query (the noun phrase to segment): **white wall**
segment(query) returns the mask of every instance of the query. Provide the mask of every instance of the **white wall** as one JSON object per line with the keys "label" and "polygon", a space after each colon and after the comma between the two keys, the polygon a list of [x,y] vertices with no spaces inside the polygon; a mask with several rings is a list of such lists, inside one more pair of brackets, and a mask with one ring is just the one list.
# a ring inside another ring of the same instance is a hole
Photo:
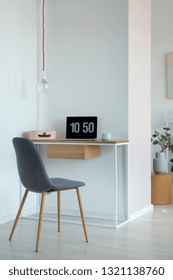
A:
{"label": "white wall", "polygon": [[152,84],[151,82],[152,88],[152,108],[151,112],[152,124],[152,132],[156,129],[162,128],[168,120],[173,120],[173,99],[168,99],[166,96],[166,78],[165,57],[166,53],[173,52],[173,28],[172,30],[173,22],[172,12],[173,10],[173,0],[152,0],[152,61],[151,59],[152,65]]}
{"label": "white wall", "polygon": [[[98,138],[103,131],[110,131],[115,138],[129,138],[130,142],[129,163],[129,208],[130,214],[145,209],[151,209],[150,190],[150,88],[150,1],[101,0],[83,1],[77,0],[73,1],[54,1],[48,2],[46,7],[47,15],[47,76],[52,87],[49,95],[40,97],[40,113],[41,119],[40,128],[57,129],[59,137],[65,137],[65,118],[69,115],[86,115],[93,114],[99,116]],[[75,161],[51,160],[45,160],[49,171],[52,176],[68,176],[72,178],[84,180],[87,184],[83,192],[85,211],[89,216],[111,216],[114,210],[113,199],[114,194],[113,187],[114,179],[112,175],[114,164],[111,151],[102,149],[100,158],[86,161]],[[63,210],[67,213],[72,213],[74,207],[69,196],[66,200],[66,206]],[[53,198],[47,204],[47,211],[52,207]],[[129,34],[128,31],[128,8],[129,12]],[[129,67],[128,64],[128,46],[129,48]],[[129,94],[128,91],[128,73],[129,75]]]}
{"label": "white wall", "polygon": [[[172,14],[173,6],[173,0],[153,0],[152,3],[152,61],[151,59],[152,71],[151,79],[152,99],[151,122],[152,134],[156,130],[160,130],[165,126],[167,121],[173,121],[173,99],[168,99],[166,89],[166,68],[165,57],[166,53],[173,52],[173,30],[172,32],[173,20]],[[159,146],[152,146],[151,163],[151,169],[153,169],[153,159],[155,156],[155,152],[159,150]],[[171,169],[172,165],[169,161],[169,168]],[[170,152],[169,157],[172,158],[172,154]]]}
{"label": "white wall", "polygon": [[[35,0],[4,0],[0,0],[0,36],[1,40],[0,49],[0,70],[1,84],[0,95],[1,99],[0,106],[0,126],[1,136],[0,155],[1,153],[0,162],[1,177],[0,186],[0,203],[1,207],[0,216],[0,223],[7,221],[14,217],[19,204],[19,181],[16,166],[15,157],[11,141],[13,137],[22,135],[23,131],[36,128],[37,104],[36,89],[35,91],[37,69],[36,60],[37,56],[36,33],[36,25],[37,9]],[[25,208],[34,206],[36,202],[31,203],[29,199],[29,205]]]}
{"label": "white wall", "polygon": [[51,87],[50,96],[45,96],[45,103],[40,113],[42,117],[41,126],[45,127],[54,128],[58,131],[60,137],[65,137],[65,119],[67,115],[80,114],[85,115],[94,114],[99,116],[99,136],[102,131],[110,131],[116,137],[127,137],[127,0],[90,0],[84,1],[78,0],[68,1],[53,0],[46,3],[46,51],[46,58],[47,76]]}
{"label": "white wall", "polygon": [[[173,52],[173,30],[172,32],[173,20],[172,14],[173,6],[173,0],[153,0],[152,3],[152,65],[152,88],[152,107],[151,120],[152,134],[156,130],[160,130],[165,126],[167,121],[173,121],[173,99],[168,99],[166,89],[166,68],[165,57],[166,53]],[[153,169],[153,159],[155,156],[155,152],[159,150],[159,146],[152,146],[152,152],[151,157],[152,167]],[[169,161],[169,168],[171,169],[172,165]],[[170,158],[172,158],[172,154],[170,152]]]}
{"label": "white wall", "polygon": [[[40,96],[40,128],[55,129],[58,133],[58,137],[65,137],[65,120],[67,115],[97,115],[99,119],[98,137],[100,137],[102,132],[111,132],[116,139],[127,139],[128,131],[128,101],[127,94],[128,70],[127,66],[128,42],[128,0],[90,0],[84,1],[78,0],[68,1],[53,0],[46,3],[46,63],[47,75],[51,88],[50,93],[44,96]],[[83,161],[51,160],[46,161],[48,166],[49,171],[52,176],[63,176],[86,181],[86,186],[83,191],[83,196],[85,211],[88,215],[103,216],[110,216],[114,208],[113,200],[114,192],[113,186],[114,180],[112,174],[114,166],[113,153],[108,149],[102,149],[101,156],[97,159]],[[67,209],[71,213],[75,203],[70,202],[70,197],[65,204]],[[53,205],[51,198],[48,204],[47,209]],[[106,196],[106,203],[103,207]],[[68,196],[66,193],[62,196]]]}

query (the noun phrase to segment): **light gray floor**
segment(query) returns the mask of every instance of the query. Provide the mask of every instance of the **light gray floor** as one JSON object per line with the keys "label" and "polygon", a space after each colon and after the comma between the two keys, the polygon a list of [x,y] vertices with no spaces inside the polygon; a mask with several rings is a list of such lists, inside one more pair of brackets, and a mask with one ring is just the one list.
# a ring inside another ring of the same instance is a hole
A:
{"label": "light gray floor", "polygon": [[114,229],[90,226],[87,227],[89,237],[89,241],[87,244],[84,240],[83,231],[81,225],[62,223],[61,233],[57,233],[57,225],[55,222],[45,221],[43,223],[40,246],[40,250],[37,254],[35,251],[35,246],[37,226],[37,221],[33,220],[21,219],[17,227],[11,242],[8,239],[11,230],[12,224],[11,222],[0,226],[0,260],[13,260],[24,259],[41,260],[46,259],[51,260],[55,259],[66,260],[76,259],[87,260],[91,259],[96,260],[131,260],[136,259],[141,260],[145,259],[150,260],[150,259],[173,260],[173,205],[168,206],[155,206],[154,210],[118,229]]}

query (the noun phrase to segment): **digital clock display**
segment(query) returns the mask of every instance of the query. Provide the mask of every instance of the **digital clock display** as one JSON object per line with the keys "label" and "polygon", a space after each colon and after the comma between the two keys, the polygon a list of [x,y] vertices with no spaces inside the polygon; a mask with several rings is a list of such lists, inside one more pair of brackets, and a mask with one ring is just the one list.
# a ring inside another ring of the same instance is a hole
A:
{"label": "digital clock display", "polygon": [[95,116],[73,116],[75,117],[69,116],[66,121],[66,138],[69,139],[93,139],[97,138],[97,117]]}

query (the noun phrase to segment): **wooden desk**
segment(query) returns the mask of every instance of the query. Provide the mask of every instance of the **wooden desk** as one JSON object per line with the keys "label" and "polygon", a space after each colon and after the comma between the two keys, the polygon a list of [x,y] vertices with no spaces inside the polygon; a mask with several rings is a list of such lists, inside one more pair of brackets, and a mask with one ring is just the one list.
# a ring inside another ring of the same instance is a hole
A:
{"label": "wooden desk", "polygon": [[[63,150],[64,150],[64,147],[73,147],[71,146],[82,147],[86,146],[89,147],[105,147],[103,146],[112,147],[112,151],[114,154],[114,175],[113,173],[114,179],[114,189],[115,193],[114,202],[114,223],[113,227],[117,228],[121,225],[122,225],[128,221],[128,144],[129,144],[128,140],[113,140],[109,141],[97,140],[66,140],[62,139],[56,140],[50,140],[47,139],[43,140],[33,140],[34,143],[40,145],[48,145],[48,156],[54,158],[56,158],[56,145],[59,147],[58,150],[60,152],[62,146]],[[123,198],[125,202],[125,214],[121,221],[119,220],[118,219],[118,213],[117,209],[118,201],[118,191],[120,187],[118,189],[118,153],[117,149],[121,146],[127,147],[126,154],[124,171],[123,178],[124,176],[126,182],[125,185],[125,190],[123,194]],[[54,149],[50,148],[51,152],[50,156],[49,149],[50,145],[55,148]],[[55,151],[55,155],[54,156],[53,151]],[[65,156],[65,158],[69,158],[66,155]]]}
{"label": "wooden desk", "polygon": [[65,144],[63,143],[70,144],[75,144],[73,145],[79,144],[84,145],[82,144],[101,145],[109,145],[122,144],[127,144],[130,142],[127,140],[114,140],[104,141],[100,139],[94,140],[76,140],[60,139],[43,139],[39,140],[40,139],[36,140],[31,140],[35,143],[48,144],[46,143],[53,144],[53,143],[60,144]]}

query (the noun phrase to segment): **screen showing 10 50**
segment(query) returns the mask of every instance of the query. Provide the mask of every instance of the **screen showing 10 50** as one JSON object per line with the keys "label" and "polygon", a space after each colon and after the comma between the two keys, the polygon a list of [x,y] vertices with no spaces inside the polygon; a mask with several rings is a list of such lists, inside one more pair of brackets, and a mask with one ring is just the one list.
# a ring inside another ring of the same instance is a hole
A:
{"label": "screen showing 10 50", "polygon": [[68,116],[66,120],[66,138],[69,139],[96,139],[97,137],[97,117],[95,116]]}

